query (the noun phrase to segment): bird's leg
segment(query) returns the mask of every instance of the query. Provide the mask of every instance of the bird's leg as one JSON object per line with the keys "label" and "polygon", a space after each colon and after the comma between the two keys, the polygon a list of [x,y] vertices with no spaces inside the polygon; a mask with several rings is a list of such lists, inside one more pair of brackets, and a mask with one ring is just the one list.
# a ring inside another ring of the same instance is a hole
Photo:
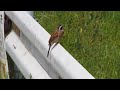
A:
{"label": "bird's leg", "polygon": [[52,47],[51,52],[53,48],[58,45],[59,42],[58,42]]}
{"label": "bird's leg", "polygon": [[48,53],[47,54],[47,58],[49,56],[49,52],[50,52],[51,45],[49,45]]}

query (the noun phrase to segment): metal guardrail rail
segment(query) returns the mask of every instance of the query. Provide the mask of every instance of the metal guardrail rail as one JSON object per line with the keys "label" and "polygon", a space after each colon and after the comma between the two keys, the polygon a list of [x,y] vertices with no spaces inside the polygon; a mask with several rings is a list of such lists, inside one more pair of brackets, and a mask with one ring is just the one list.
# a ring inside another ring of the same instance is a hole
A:
{"label": "metal guardrail rail", "polygon": [[12,59],[20,70],[26,79],[50,79],[50,77],[47,73],[37,61],[25,47],[22,43],[19,38],[13,30],[6,38],[6,45],[7,51],[11,57]]}
{"label": "metal guardrail rail", "polygon": [[[40,62],[41,66],[45,69],[50,77],[54,78],[54,75],[50,74],[51,69],[53,69],[54,73],[57,74],[58,77],[55,78],[70,79],[94,79],[94,77],[81,65],[78,61],[74,59],[74,57],[69,54],[59,43],[56,48],[54,48],[51,53],[49,58],[46,57],[48,48],[48,42],[50,35],[36,20],[25,11],[5,11],[6,15],[12,20],[24,35],[29,41],[31,44],[32,42],[34,49],[35,47],[37,52],[33,52],[38,54],[36,55],[41,57],[37,58],[38,62]],[[7,44],[7,52],[10,54],[9,49],[13,52],[14,49],[11,49],[12,48],[14,47],[9,47],[9,44]],[[17,59],[13,57],[14,60],[18,60]],[[16,55],[19,54],[19,50],[17,54],[16,52]],[[48,69],[49,67],[51,68],[50,70]],[[21,58],[20,56],[18,59]],[[12,54],[10,55],[11,57],[12,55]],[[32,51],[31,53],[33,53]],[[22,66],[21,68],[23,68]],[[16,42],[17,44],[17,41]]]}

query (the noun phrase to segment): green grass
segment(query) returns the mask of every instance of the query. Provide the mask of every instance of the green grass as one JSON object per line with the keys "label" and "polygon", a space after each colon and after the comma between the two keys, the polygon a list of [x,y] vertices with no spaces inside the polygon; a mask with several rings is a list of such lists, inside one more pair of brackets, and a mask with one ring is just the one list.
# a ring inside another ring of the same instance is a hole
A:
{"label": "green grass", "polygon": [[62,24],[64,27],[64,32],[65,30],[64,36],[60,42],[63,47],[81,64],[96,78],[99,79],[116,79],[120,78],[120,12],[118,11],[35,11],[35,15],[34,13],[36,20],[50,33],[52,33],[59,24]]}
{"label": "green grass", "polygon": [[1,61],[0,59],[0,79],[6,79],[5,66]]}

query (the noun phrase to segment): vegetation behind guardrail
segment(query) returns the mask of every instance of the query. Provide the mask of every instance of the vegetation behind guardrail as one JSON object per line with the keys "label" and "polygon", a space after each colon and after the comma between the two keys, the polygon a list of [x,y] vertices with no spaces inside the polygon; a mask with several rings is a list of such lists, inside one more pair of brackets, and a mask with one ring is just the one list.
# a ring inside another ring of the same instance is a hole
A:
{"label": "vegetation behind guardrail", "polygon": [[119,41],[120,35],[120,12],[118,11],[74,11],[76,12],[70,11],[46,11],[48,12],[42,11],[37,11],[35,13],[35,17],[36,19],[49,33],[53,32],[58,25],[61,24],[64,26],[65,32],[64,36],[61,41],[61,43],[64,47],[67,50],[92,74],[95,78],[120,78],[120,59],[119,61],[120,55],[120,39]]}

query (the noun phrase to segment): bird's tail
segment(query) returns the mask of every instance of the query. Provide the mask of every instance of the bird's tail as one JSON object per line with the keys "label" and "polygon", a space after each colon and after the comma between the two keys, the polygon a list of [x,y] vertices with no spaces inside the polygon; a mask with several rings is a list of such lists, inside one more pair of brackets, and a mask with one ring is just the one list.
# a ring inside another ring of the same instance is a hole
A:
{"label": "bird's tail", "polygon": [[49,56],[49,52],[50,52],[51,45],[49,45],[48,53],[47,54],[47,58]]}

